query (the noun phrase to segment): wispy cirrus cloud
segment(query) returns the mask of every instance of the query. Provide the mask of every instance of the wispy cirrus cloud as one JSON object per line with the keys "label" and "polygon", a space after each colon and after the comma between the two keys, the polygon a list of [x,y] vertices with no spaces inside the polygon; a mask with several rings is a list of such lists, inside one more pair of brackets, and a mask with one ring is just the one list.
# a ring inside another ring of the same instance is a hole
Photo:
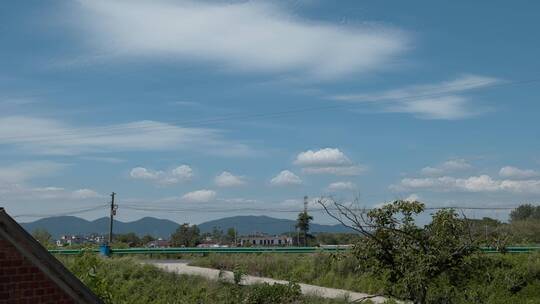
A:
{"label": "wispy cirrus cloud", "polygon": [[421,173],[426,176],[440,176],[457,171],[466,170],[472,168],[472,165],[468,163],[465,159],[457,158],[459,159],[451,159],[444,162],[436,166],[429,166],[422,168]]}
{"label": "wispy cirrus cloud", "polygon": [[462,75],[453,80],[432,84],[407,86],[407,87],[380,92],[369,93],[334,95],[329,98],[339,101],[368,104],[373,107],[378,111],[411,114],[419,118],[428,119],[435,119],[452,120],[468,118],[480,114],[485,111],[482,107],[472,102],[472,97],[465,95],[469,91],[486,87],[502,82],[502,80],[492,77],[476,75]]}
{"label": "wispy cirrus cloud", "polygon": [[506,166],[501,168],[498,175],[504,178],[515,179],[525,179],[529,178],[538,177],[540,176],[540,172],[530,169],[522,169],[511,166]]}
{"label": "wispy cirrus cloud", "polygon": [[167,58],[214,63],[236,71],[291,73],[319,79],[332,79],[356,72],[366,72],[386,66],[398,55],[406,51],[410,38],[406,32],[386,26],[361,24],[354,26],[338,25],[303,19],[293,15],[287,8],[271,2],[249,1],[223,3],[200,1],[171,1],[81,0],[79,10],[70,13],[78,16],[77,21],[89,35],[85,35],[98,52],[125,57],[130,56],[138,58]]}
{"label": "wispy cirrus cloud", "polygon": [[350,191],[355,190],[358,188],[357,187],[353,182],[347,181],[341,181],[337,182],[334,182],[328,185],[326,189],[326,190],[331,192]]}
{"label": "wispy cirrus cloud", "polygon": [[105,152],[134,151],[164,151],[188,149],[225,156],[246,156],[251,155],[255,152],[246,145],[225,139],[221,131],[213,129],[201,128],[188,128],[155,121],[140,121],[102,126],[73,126],[57,120],[28,116],[6,116],[0,118],[0,144],[11,146],[31,154],[54,155],[75,155]]}
{"label": "wispy cirrus cloud", "polygon": [[536,179],[524,180],[496,179],[488,175],[479,175],[462,178],[458,178],[449,176],[418,178],[403,178],[398,185],[393,187],[394,189],[419,190],[425,190],[439,192],[462,192],[485,193],[490,193],[503,192],[519,194],[540,194],[540,180]]}
{"label": "wispy cirrus cloud", "polygon": [[31,162],[22,162],[0,167],[0,199],[10,202],[15,202],[29,200],[84,200],[91,199],[102,198],[105,197],[92,189],[84,188],[75,190],[71,190],[55,186],[35,186],[31,185],[31,181],[38,178],[48,177],[57,174],[68,166],[67,165],[50,161],[33,161]]}
{"label": "wispy cirrus cloud", "polygon": [[214,201],[216,198],[217,194],[215,191],[206,189],[201,189],[203,190],[200,190],[189,192],[185,194],[181,197],[181,201],[189,203],[205,203]]}

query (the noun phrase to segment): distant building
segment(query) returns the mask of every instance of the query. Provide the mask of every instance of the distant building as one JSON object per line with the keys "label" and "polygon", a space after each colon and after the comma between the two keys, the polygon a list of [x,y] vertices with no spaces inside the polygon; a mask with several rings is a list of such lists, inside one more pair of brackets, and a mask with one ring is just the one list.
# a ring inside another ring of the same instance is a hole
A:
{"label": "distant building", "polygon": [[59,247],[75,245],[81,244],[85,243],[85,239],[83,236],[75,235],[62,235],[60,239],[56,241],[56,245]]}
{"label": "distant building", "polygon": [[275,235],[257,234],[259,235],[239,236],[239,245],[242,246],[288,246],[293,245],[293,238],[285,235]]}
{"label": "distant building", "polygon": [[71,304],[99,304],[103,303],[92,291],[79,280],[16,222],[6,213],[4,209],[0,207],[0,303],[30,303],[35,304],[48,303]]}
{"label": "distant building", "polygon": [[87,236],[77,235],[64,235],[59,238],[61,239],[56,240],[56,244],[59,248],[60,247],[83,244],[100,244],[104,242],[106,238],[102,235],[96,234],[95,233]]}
{"label": "distant building", "polygon": [[146,247],[151,248],[167,248],[171,247],[171,245],[170,241],[166,240],[160,239],[148,242],[146,245]]}

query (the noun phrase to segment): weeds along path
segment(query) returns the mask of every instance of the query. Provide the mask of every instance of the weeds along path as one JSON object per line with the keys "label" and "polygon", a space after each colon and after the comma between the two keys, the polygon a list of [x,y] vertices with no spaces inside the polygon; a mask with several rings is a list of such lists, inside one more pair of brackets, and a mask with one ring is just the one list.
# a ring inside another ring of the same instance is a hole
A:
{"label": "weeds along path", "polygon": [[[201,276],[211,280],[225,280],[231,282],[235,281],[233,272],[209,268],[190,266],[188,265],[188,261],[178,260],[148,260],[143,263],[149,263],[165,271],[181,274],[194,275]],[[368,298],[374,303],[384,303],[387,299],[383,297],[370,295],[368,294],[332,288],[318,286],[307,284],[299,283],[303,294],[306,295],[312,295],[325,298],[338,299],[347,299],[351,301],[356,301]],[[271,278],[259,277],[248,275],[243,275],[240,284],[243,285],[249,285],[265,283],[274,284],[288,284],[288,281],[272,279]]]}

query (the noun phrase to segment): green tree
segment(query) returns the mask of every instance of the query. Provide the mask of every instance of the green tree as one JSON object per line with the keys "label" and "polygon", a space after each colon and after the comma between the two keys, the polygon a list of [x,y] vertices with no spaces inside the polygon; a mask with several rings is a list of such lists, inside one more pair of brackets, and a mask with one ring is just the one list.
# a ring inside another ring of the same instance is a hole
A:
{"label": "green tree", "polygon": [[33,238],[37,240],[39,243],[45,247],[46,247],[50,244],[52,237],[50,233],[45,229],[41,228],[36,228],[32,233]]}
{"label": "green tree", "polygon": [[212,240],[213,240],[217,242],[221,242],[224,236],[223,232],[224,231],[219,228],[220,227],[214,226],[212,231],[211,236]]}
{"label": "green tree", "polygon": [[310,223],[313,219],[313,217],[306,212],[308,211],[304,211],[298,214],[297,222],[295,226],[301,233],[302,234],[303,242],[304,246],[307,246],[308,236],[309,238]]}
{"label": "green tree", "polygon": [[409,300],[417,304],[432,303],[452,303],[454,297],[466,284],[475,268],[470,265],[470,258],[478,249],[477,245],[469,236],[467,222],[459,217],[453,209],[441,210],[432,215],[432,222],[422,227],[415,224],[415,217],[424,211],[424,203],[398,200],[379,208],[363,211],[358,211],[339,203],[330,201],[333,206],[332,211],[328,208],[329,201],[320,200],[320,203],[329,215],[348,227],[360,233],[365,238],[354,246],[353,254],[357,257],[359,271],[371,274],[384,282],[384,293],[390,296]]}
{"label": "green tree", "polygon": [[144,235],[141,239],[141,244],[144,246],[150,242],[154,241],[155,239],[156,241],[156,238],[148,234],[146,235]]}
{"label": "green tree", "polygon": [[529,204],[524,204],[511,211],[510,216],[510,221],[512,222],[526,220],[531,219],[536,209],[533,205]]}
{"label": "green tree", "polygon": [[510,216],[510,221],[512,222],[528,220],[540,220],[540,206],[534,206],[531,204],[522,204],[515,209],[511,211]]}
{"label": "green tree", "polygon": [[184,223],[178,227],[176,231],[171,235],[171,242],[173,246],[178,247],[194,247],[200,243],[200,232],[199,228],[195,225],[189,225],[189,223]]}
{"label": "green tree", "polygon": [[131,232],[130,233],[122,234],[116,234],[115,237],[115,241],[126,244],[130,247],[133,247],[140,246],[142,242],[140,238],[135,233]]}
{"label": "green tree", "polygon": [[230,243],[234,243],[236,239],[237,235],[237,232],[235,228],[232,227],[227,230],[227,241]]}

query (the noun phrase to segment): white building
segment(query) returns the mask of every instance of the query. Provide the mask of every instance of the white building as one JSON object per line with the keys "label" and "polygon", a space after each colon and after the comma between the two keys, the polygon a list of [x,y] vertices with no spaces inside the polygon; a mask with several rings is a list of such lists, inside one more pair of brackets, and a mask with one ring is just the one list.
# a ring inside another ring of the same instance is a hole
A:
{"label": "white building", "polygon": [[241,236],[239,239],[239,245],[242,246],[289,246],[293,245],[293,238],[285,235],[270,235],[260,234],[262,235],[257,235]]}

